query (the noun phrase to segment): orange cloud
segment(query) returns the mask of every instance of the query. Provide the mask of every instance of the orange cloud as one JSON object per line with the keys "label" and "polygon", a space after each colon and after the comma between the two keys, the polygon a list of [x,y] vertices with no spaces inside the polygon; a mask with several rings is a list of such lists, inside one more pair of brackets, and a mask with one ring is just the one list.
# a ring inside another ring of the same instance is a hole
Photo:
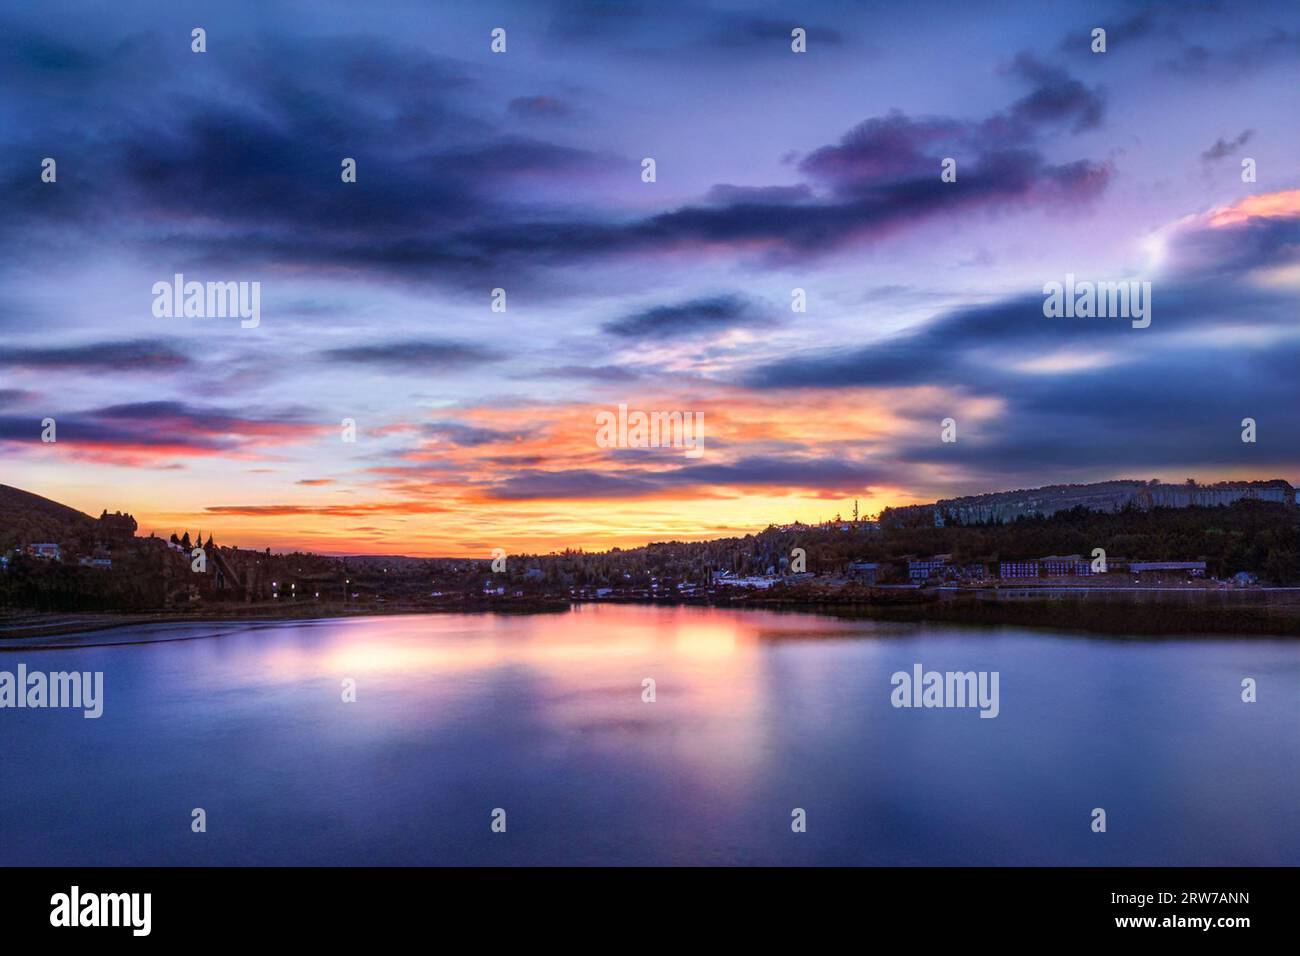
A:
{"label": "orange cloud", "polygon": [[1300,189],[1250,196],[1229,205],[1212,210],[1208,215],[1208,224],[1214,228],[1221,228],[1240,224],[1254,218],[1291,218],[1300,217]]}

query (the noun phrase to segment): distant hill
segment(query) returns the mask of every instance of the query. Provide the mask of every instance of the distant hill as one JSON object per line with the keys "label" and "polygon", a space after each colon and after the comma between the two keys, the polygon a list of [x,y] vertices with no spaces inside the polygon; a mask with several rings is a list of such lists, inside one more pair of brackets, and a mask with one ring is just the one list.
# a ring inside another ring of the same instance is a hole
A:
{"label": "distant hill", "polygon": [[1080,507],[1099,512],[1113,513],[1128,509],[1211,507],[1229,505],[1242,500],[1259,500],[1294,506],[1296,502],[1296,489],[1286,480],[1227,481],[1204,485],[1191,479],[1181,484],[1129,479],[1092,483],[1059,485],[989,493],[937,501],[932,505],[917,505],[885,510],[881,517],[883,522],[919,525],[1005,523],[1036,515],[1046,516]]}
{"label": "distant hill", "polygon": [[94,535],[97,520],[72,508],[43,497],[0,483],[0,550],[8,551],[18,546],[38,542],[52,542],[63,544],[81,541]]}

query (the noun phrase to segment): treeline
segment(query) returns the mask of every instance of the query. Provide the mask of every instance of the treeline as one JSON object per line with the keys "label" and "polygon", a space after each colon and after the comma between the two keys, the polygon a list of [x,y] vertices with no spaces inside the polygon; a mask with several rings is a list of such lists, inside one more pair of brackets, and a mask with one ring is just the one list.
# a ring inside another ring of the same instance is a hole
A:
{"label": "treeline", "polygon": [[43,611],[141,611],[161,608],[166,604],[168,575],[165,567],[169,560],[167,553],[159,549],[131,548],[114,555],[114,567],[110,570],[84,567],[74,562],[45,560],[22,555],[12,555],[7,570],[0,572],[0,608],[19,608]]}

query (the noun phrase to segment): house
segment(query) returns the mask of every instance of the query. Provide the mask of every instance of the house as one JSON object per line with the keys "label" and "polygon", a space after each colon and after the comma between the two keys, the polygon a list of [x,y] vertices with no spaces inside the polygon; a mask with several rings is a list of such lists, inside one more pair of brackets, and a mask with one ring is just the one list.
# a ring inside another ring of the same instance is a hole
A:
{"label": "house", "polygon": [[27,546],[27,555],[46,560],[61,560],[61,549],[59,544],[55,543],[34,543]]}
{"label": "house", "polygon": [[1258,583],[1257,576],[1249,572],[1241,571],[1233,575],[1231,579],[1234,586],[1252,586]]}

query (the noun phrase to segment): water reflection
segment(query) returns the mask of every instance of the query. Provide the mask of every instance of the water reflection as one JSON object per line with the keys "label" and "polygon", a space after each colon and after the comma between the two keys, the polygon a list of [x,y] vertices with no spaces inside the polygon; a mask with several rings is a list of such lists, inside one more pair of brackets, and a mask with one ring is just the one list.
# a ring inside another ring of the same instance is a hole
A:
{"label": "water reflection", "polygon": [[[232,628],[208,639],[0,654],[0,668],[104,669],[107,708],[98,722],[60,712],[0,711],[1,863],[529,864],[533,863],[996,864],[1294,864],[1299,862],[1300,656],[1296,642],[1247,639],[1122,641],[1017,630],[901,625],[799,614],[694,608],[588,605],[564,615],[391,617]],[[982,721],[974,711],[897,710],[889,705],[890,675],[918,663],[937,670],[997,670],[1001,675],[1001,715]],[[500,805],[510,816],[506,835],[489,833],[489,810]],[[1088,812],[1106,806],[1111,832],[1091,834]],[[189,832],[190,809],[208,809],[209,833]],[[1241,677],[1259,681],[1259,703],[1240,702]],[[808,833],[789,832],[793,807],[808,810]],[[357,681],[357,703],[341,702],[341,681]],[[642,702],[643,679],[656,680],[657,701]]]}

